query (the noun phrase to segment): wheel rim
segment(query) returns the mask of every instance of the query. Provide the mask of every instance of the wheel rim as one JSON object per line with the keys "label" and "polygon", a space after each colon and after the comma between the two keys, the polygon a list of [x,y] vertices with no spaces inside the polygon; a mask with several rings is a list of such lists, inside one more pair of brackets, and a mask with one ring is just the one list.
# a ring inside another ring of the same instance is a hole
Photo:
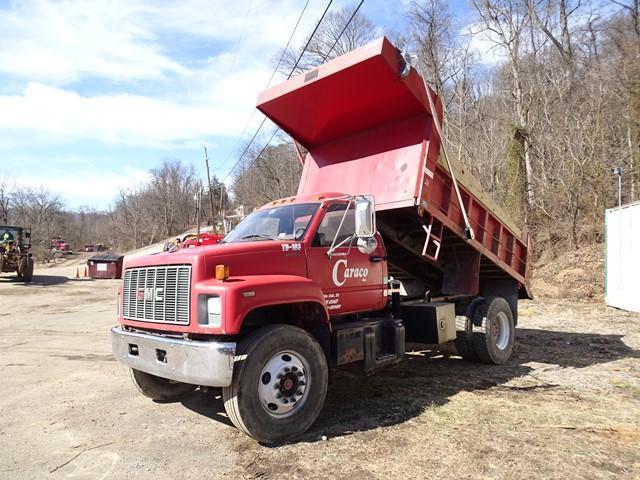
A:
{"label": "wheel rim", "polygon": [[498,312],[495,319],[492,323],[492,335],[494,339],[494,343],[499,350],[505,350],[508,346],[510,334],[510,330],[509,321],[506,313],[502,312]]}
{"label": "wheel rim", "polygon": [[278,418],[288,417],[296,412],[305,403],[311,380],[308,363],[302,355],[296,352],[288,351],[282,351],[272,356],[262,369],[258,383],[258,393],[261,405],[269,415]]}

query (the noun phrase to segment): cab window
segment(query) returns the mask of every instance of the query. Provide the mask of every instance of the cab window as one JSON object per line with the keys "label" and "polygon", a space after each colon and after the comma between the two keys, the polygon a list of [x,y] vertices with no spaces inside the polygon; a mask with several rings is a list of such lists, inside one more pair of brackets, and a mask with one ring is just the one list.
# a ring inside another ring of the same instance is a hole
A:
{"label": "cab window", "polygon": [[[339,204],[333,204],[329,206],[317,231],[314,241],[314,246],[327,247],[331,246],[337,233],[339,234],[334,244],[337,245],[348,238],[353,236],[355,232],[355,209],[353,203],[350,207],[343,222],[339,232],[338,231],[347,206],[346,202]],[[345,246],[349,245],[346,242]]]}

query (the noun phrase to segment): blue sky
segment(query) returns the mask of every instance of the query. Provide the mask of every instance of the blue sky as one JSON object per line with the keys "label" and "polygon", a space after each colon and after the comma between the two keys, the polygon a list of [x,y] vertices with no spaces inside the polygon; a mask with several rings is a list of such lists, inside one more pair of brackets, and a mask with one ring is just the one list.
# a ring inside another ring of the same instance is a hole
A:
{"label": "blue sky", "polygon": [[[207,145],[213,170],[219,178],[225,176],[238,156],[233,149],[253,110],[257,96],[271,76],[273,56],[284,46],[305,2],[301,0],[237,0],[233,2],[208,0],[10,1],[0,0],[0,176],[22,185],[43,185],[63,195],[69,207],[87,206],[104,210],[120,190],[144,181],[150,168],[158,166],[165,159],[179,158],[194,165],[204,179],[202,146]],[[405,28],[407,1],[366,0],[362,11],[378,25],[381,33]],[[311,0],[294,41],[298,46],[313,27],[325,7],[327,0]],[[453,9],[465,19],[471,14],[463,1],[452,2]],[[332,9],[355,6],[354,1],[334,0]],[[256,114],[244,137],[249,138],[262,118]]]}

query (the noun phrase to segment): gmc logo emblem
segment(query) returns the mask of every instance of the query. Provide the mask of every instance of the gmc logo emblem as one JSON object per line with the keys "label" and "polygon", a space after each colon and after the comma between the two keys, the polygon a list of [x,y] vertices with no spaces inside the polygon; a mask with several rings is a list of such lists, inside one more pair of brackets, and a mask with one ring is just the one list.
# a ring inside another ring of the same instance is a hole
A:
{"label": "gmc logo emblem", "polygon": [[161,288],[154,288],[149,287],[145,288],[139,288],[136,293],[136,297],[137,301],[154,301],[156,302],[164,300],[163,294],[165,289]]}

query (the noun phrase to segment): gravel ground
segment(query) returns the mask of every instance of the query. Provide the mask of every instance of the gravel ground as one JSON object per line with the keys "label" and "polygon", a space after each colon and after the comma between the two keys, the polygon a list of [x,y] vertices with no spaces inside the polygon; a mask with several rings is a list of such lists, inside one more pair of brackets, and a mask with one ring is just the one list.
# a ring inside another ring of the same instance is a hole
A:
{"label": "gravel ground", "polygon": [[466,363],[451,353],[415,349],[403,364],[368,378],[352,371],[340,372],[330,389],[325,408],[311,430],[295,443],[269,448],[260,445],[231,428],[216,392],[198,392],[182,403],[155,403],[137,393],[123,368],[110,355],[109,328],[115,321],[116,281],[73,280],[77,268],[72,264],[37,269],[33,284],[26,286],[6,275],[0,276],[0,346],[5,353],[0,362],[0,377],[6,393],[0,398],[0,479],[247,478],[275,479],[322,478],[366,479],[371,478],[515,479],[530,478],[586,479],[640,479],[640,315],[615,310],[596,303],[546,299],[522,302],[515,357],[501,368]]}

